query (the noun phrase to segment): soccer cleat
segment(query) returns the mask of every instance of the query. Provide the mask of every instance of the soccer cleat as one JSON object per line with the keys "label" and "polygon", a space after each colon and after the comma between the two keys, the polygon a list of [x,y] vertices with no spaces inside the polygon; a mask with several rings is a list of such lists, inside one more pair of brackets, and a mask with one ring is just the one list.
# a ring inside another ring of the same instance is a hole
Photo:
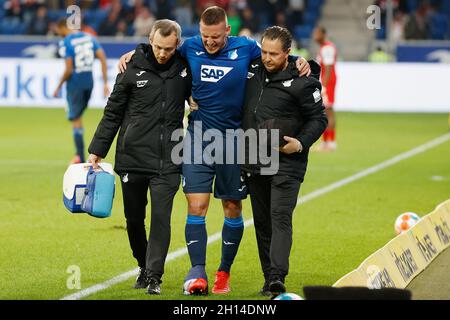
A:
{"label": "soccer cleat", "polygon": [[272,295],[276,296],[278,295],[286,292],[286,288],[282,280],[277,278],[276,278],[272,280],[271,281],[269,284],[269,291],[270,291]]}
{"label": "soccer cleat", "polygon": [[81,163],[81,159],[79,155],[75,155],[70,162],[70,164],[79,164]]}
{"label": "soccer cleat", "polygon": [[145,268],[139,268],[139,273],[136,279],[136,282],[134,286],[135,289],[146,289],[149,284],[149,279],[148,274]]}
{"label": "soccer cleat", "polygon": [[150,277],[149,283],[147,289],[147,294],[152,295],[160,295],[161,293],[161,287],[160,289],[161,280],[160,280],[155,277]]}
{"label": "soccer cleat", "polygon": [[269,282],[267,281],[265,281],[263,286],[259,292],[259,293],[261,296],[265,296],[269,297],[273,295],[272,294],[270,290],[269,289]]}
{"label": "soccer cleat", "polygon": [[189,295],[204,296],[208,295],[208,284],[206,279],[200,278],[196,278],[198,279],[192,279],[188,280],[184,283],[183,290],[184,295]]}
{"label": "soccer cleat", "polygon": [[217,294],[225,294],[231,291],[229,283],[230,277],[230,273],[228,273],[224,271],[218,271],[216,274],[214,285],[212,291],[212,293]]}

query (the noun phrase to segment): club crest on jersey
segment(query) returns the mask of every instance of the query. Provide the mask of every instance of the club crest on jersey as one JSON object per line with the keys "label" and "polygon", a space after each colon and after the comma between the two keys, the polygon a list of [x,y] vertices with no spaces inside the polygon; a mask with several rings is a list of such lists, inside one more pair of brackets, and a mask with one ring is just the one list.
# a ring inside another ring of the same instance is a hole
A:
{"label": "club crest on jersey", "polygon": [[291,80],[285,81],[282,83],[284,87],[291,87],[293,80],[292,78]]}
{"label": "club crest on jersey", "polygon": [[201,81],[217,83],[218,82],[228,74],[233,68],[227,67],[222,67],[206,65],[202,65],[201,70]]}
{"label": "club crest on jersey", "polygon": [[148,82],[148,80],[143,80],[141,81],[137,81],[137,83],[136,83],[138,88],[141,88],[145,86]]}
{"label": "club crest on jersey", "polygon": [[228,53],[228,58],[232,60],[236,60],[238,57],[237,49]]}

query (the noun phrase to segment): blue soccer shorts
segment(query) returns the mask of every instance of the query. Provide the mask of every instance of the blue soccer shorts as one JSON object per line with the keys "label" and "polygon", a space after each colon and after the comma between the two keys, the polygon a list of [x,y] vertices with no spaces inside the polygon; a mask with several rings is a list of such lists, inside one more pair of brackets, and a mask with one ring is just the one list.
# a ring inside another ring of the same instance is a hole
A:
{"label": "blue soccer shorts", "polygon": [[[208,157],[204,156],[198,160],[198,150],[205,156],[205,149],[211,142],[201,142],[201,147],[197,149],[194,145],[195,142],[192,125],[190,125],[187,132],[191,136],[190,140],[185,138],[184,143],[184,152],[188,151],[184,156],[184,161],[182,167],[182,183],[184,194],[201,193],[212,193],[214,184],[214,197],[219,199],[228,200],[241,200],[247,198],[247,187],[241,174],[241,169],[239,164],[235,161],[231,164],[224,159],[221,163],[212,162],[211,158],[205,161]],[[226,146],[226,141],[227,137],[223,136],[223,146]],[[234,150],[236,150],[237,140],[235,137],[234,142]],[[227,150],[225,148],[223,153],[224,158]],[[190,148],[185,147],[189,144]]]}
{"label": "blue soccer shorts", "polygon": [[92,93],[92,88],[88,89],[71,89],[67,88],[67,103],[68,101],[67,118],[71,121],[80,118],[87,107]]}

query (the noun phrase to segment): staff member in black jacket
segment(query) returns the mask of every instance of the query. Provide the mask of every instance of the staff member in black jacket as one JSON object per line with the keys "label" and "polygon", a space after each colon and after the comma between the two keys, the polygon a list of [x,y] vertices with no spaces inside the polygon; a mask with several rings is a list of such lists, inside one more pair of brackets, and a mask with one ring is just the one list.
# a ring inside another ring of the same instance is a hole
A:
{"label": "staff member in black jacket", "polygon": [[[151,46],[139,45],[125,73],[119,74],[113,91],[105,108],[104,114],[89,148],[89,160],[95,168],[107,154],[117,132],[120,128],[116,151],[115,171],[121,176],[124,208],[130,245],[140,269],[135,288],[147,288],[147,294],[160,294],[160,285],[171,236],[171,214],[174,197],[179,187],[181,167],[171,161],[171,152],[177,142],[171,140],[171,136],[174,131],[183,127],[182,123],[185,107],[185,102],[191,94],[191,76],[187,63],[176,50],[180,42],[181,27],[175,22],[168,20],[159,20],[154,23],[149,39]],[[149,241],[146,236],[145,222],[148,188],[151,195],[151,223]]]}
{"label": "staff member in black jacket", "polygon": [[[246,158],[246,164],[241,167],[247,177],[247,183],[252,205],[260,261],[265,279],[265,283],[261,293],[265,295],[282,293],[286,291],[284,281],[289,269],[289,259],[292,242],[292,215],[297,203],[298,193],[306,171],[309,147],[320,137],[327,125],[327,119],[321,96],[321,84],[315,77],[299,77],[297,68],[288,59],[292,41],[292,37],[288,30],[280,27],[272,27],[265,30],[262,37],[262,57],[251,64],[249,69],[244,109],[243,130],[275,129],[280,131],[282,141],[279,156],[278,171],[264,176],[262,161],[252,164]],[[310,62],[312,71],[318,77],[321,68],[314,62]],[[247,156],[250,147],[246,144]],[[258,148],[262,147],[258,142]]]}

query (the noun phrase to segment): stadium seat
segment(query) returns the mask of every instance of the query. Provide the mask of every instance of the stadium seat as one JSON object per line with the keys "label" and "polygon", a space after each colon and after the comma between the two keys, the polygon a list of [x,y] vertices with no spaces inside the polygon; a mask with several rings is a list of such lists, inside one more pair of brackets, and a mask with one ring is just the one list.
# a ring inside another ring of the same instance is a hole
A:
{"label": "stadium seat", "polygon": [[440,13],[436,13],[430,17],[430,34],[432,39],[437,40],[444,40],[449,25],[448,23],[448,19],[446,15]]}
{"label": "stadium seat", "polygon": [[307,25],[315,25],[319,17],[319,13],[312,11],[308,11],[306,12],[305,13],[303,19],[304,24]]}
{"label": "stadium seat", "polygon": [[386,39],[386,31],[385,26],[383,26],[379,29],[377,29],[376,34],[376,39],[378,40],[382,40]]}
{"label": "stadium seat", "polygon": [[411,12],[415,11],[419,4],[419,0],[408,0],[408,6],[409,12]]}
{"label": "stadium seat", "polygon": [[51,21],[56,21],[60,19],[61,18],[66,16],[66,11],[64,10],[55,10],[51,9],[53,10],[48,10],[48,16]]}
{"label": "stadium seat", "polygon": [[302,25],[304,26],[299,26],[295,27],[294,32],[295,38],[298,39],[309,39],[311,36],[313,30],[313,26],[309,25]]}
{"label": "stadium seat", "polygon": [[191,26],[184,26],[182,30],[182,37],[189,37],[194,36],[199,34],[199,30],[197,25],[193,25]]}

